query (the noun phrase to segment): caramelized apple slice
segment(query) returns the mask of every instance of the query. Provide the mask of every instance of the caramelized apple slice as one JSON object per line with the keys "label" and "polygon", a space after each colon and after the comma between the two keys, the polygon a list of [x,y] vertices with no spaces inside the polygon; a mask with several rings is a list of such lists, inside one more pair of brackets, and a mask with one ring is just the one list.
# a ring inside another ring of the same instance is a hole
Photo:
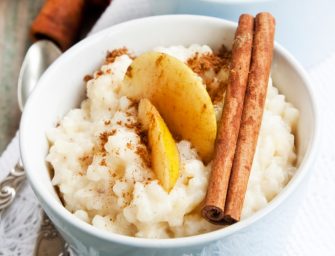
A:
{"label": "caramelized apple slice", "polygon": [[175,58],[163,53],[153,52],[149,52],[141,55],[135,59],[127,71],[121,91],[121,94],[125,95],[133,99],[139,100],[143,98],[148,98],[157,109],[174,135],[183,139],[189,140],[196,149],[201,158],[206,162],[210,161],[212,157],[216,135],[217,127],[216,119],[213,105],[200,77],[196,74],[184,63]]}
{"label": "caramelized apple slice", "polygon": [[179,153],[175,142],[168,128],[156,108],[152,105],[148,99],[142,99],[139,104],[138,113],[139,121],[143,124],[144,129],[148,130],[148,142],[151,149],[151,158],[152,168],[164,189],[168,192],[173,188],[178,178],[179,174]]}

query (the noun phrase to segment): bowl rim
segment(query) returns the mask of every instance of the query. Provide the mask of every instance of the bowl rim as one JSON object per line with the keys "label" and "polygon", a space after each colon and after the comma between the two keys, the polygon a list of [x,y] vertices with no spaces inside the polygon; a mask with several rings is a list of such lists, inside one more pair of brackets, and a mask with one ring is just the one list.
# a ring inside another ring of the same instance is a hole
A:
{"label": "bowl rim", "polygon": [[319,136],[318,114],[314,90],[308,75],[301,65],[290,53],[277,43],[275,43],[275,52],[289,61],[303,81],[307,92],[310,98],[314,120],[314,126],[311,134],[311,140],[308,146],[304,157],[296,174],[284,188],[268,205],[251,216],[231,226],[206,233],[188,237],[161,239],[141,238],[122,235],[99,229],[77,218],[64,207],[60,207],[55,203],[53,198],[43,193],[43,186],[40,186],[36,183],[39,178],[32,174],[34,169],[29,160],[29,145],[25,144],[26,139],[29,135],[28,129],[29,123],[30,107],[35,98],[38,98],[38,94],[40,86],[53,68],[65,61],[82,48],[96,40],[103,39],[105,34],[110,34],[123,28],[137,23],[158,22],[167,22],[172,19],[176,19],[182,22],[191,22],[195,20],[204,22],[220,24],[221,25],[236,28],[237,23],[218,18],[198,15],[182,15],[164,15],[147,17],[124,22],[105,29],[90,36],[79,42],[64,53],[50,67],[43,75],[26,104],[21,120],[20,127],[20,151],[29,182],[43,207],[48,209],[59,218],[74,228],[91,236],[107,241],[142,248],[172,248],[193,246],[197,246],[218,240],[242,229],[256,222],[279,206],[296,188],[302,181],[309,169],[316,156],[317,148],[317,140]]}

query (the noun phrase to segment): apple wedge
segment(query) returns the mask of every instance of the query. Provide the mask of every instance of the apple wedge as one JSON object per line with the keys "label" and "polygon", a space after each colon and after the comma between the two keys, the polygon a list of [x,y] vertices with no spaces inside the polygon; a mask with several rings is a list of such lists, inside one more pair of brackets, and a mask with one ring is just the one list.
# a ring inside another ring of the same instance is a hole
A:
{"label": "apple wedge", "polygon": [[204,86],[200,77],[196,74],[184,63],[175,58],[163,53],[153,52],[149,52],[141,55],[135,59],[128,69],[120,93],[133,99],[139,100],[143,98],[148,98],[157,109],[162,116],[172,133],[178,138],[189,140],[195,148],[200,156],[205,162],[209,162],[212,158],[217,129],[216,119],[213,104]]}
{"label": "apple wedge", "polygon": [[138,111],[138,116],[139,120],[142,124],[144,129],[148,131],[148,140],[149,146],[151,150],[151,160],[152,168],[164,189],[168,192],[173,188],[178,178],[179,174],[179,153],[175,142],[169,130],[164,121],[155,107],[151,103],[148,99],[142,99],[139,104]]}

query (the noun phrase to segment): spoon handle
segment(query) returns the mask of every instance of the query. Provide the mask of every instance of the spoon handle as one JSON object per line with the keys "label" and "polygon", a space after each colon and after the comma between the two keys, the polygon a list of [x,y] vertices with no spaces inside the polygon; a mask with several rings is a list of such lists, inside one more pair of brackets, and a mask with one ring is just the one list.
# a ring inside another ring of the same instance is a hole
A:
{"label": "spoon handle", "polygon": [[10,172],[4,180],[0,182],[0,211],[4,210],[5,209],[11,205],[14,200],[18,190],[19,190],[22,184],[25,179],[25,172],[22,164],[21,159],[20,159],[13,169]]}
{"label": "spoon handle", "polygon": [[37,241],[35,247],[35,251],[33,255],[38,256],[52,255],[57,256],[71,256],[71,250],[68,245],[64,240],[57,230],[54,226],[52,222],[46,214],[45,212],[42,212],[42,222],[40,230],[38,234]]}

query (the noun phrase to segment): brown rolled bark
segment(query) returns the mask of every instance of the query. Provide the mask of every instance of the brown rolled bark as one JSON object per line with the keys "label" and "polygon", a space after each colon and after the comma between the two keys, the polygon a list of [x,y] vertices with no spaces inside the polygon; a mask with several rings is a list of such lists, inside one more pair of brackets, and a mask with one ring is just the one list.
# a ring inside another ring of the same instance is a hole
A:
{"label": "brown rolled bark", "polygon": [[235,35],[232,51],[232,60],[230,74],[225,98],[225,102],[217,136],[211,174],[209,182],[205,204],[202,210],[202,215],[209,221],[216,224],[223,224],[225,202],[231,170],[234,155],[239,132],[245,92],[247,84],[251,56],[253,37],[254,19],[252,15],[243,14],[240,17],[238,26]]}
{"label": "brown rolled bark", "polygon": [[230,177],[229,185],[224,213],[224,221],[231,224],[240,220],[242,208],[247,188],[250,173],[255,152],[262,119],[271,67],[274,43],[275,20],[271,14],[267,13],[259,13],[255,19],[255,29],[250,71],[244,104],[241,123],[234,160],[232,170]]}

